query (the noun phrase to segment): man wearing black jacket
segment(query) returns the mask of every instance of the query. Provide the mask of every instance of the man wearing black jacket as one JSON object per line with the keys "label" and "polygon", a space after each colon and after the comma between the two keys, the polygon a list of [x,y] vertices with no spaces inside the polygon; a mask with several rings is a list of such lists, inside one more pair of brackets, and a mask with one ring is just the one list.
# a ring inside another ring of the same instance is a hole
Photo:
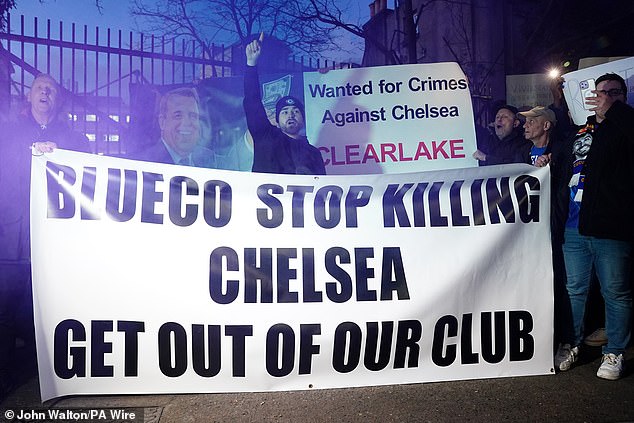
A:
{"label": "man wearing black jacket", "polygon": [[[34,353],[33,310],[31,292],[29,203],[31,156],[50,152],[57,148],[87,152],[91,150],[86,137],[71,130],[67,115],[61,111],[62,90],[55,80],[47,74],[39,74],[34,80],[27,97],[28,107],[20,113],[16,120],[4,125],[0,138],[0,401],[14,386],[13,377],[22,370],[15,368],[14,357],[17,336],[23,339],[28,353]],[[35,358],[22,354],[19,359],[23,363],[29,361],[34,367]]]}
{"label": "man wearing black jacket", "polygon": [[263,33],[259,39],[248,44],[246,48],[247,66],[244,79],[244,91],[245,95],[243,103],[248,128],[252,136],[254,144],[254,158],[252,171],[257,172],[291,174],[309,174],[322,175],[326,173],[322,157],[320,151],[309,143],[306,137],[302,134],[305,124],[305,118],[303,106],[299,100],[290,96],[283,97],[276,103],[276,116],[277,126],[272,125],[267,116],[261,99],[259,78],[256,66],[261,52],[261,46],[263,39]]}
{"label": "man wearing black jacket", "polygon": [[554,239],[563,240],[563,250],[567,275],[566,292],[570,305],[571,313],[565,321],[566,330],[555,358],[555,366],[562,371],[568,370],[576,361],[583,338],[583,325],[585,305],[593,269],[598,277],[605,302],[607,343],[603,348],[603,359],[596,376],[604,379],[615,380],[620,378],[624,371],[623,353],[630,340],[632,299],[629,283],[634,232],[634,115],[634,109],[626,104],[627,86],[622,78],[615,74],[605,74],[596,80],[595,97],[586,97],[586,103],[594,113],[569,141],[553,152],[552,169],[555,186],[553,205],[557,223],[553,228]]}
{"label": "man wearing black jacket", "polygon": [[525,139],[520,120],[518,117],[518,109],[510,105],[502,105],[497,109],[493,125],[494,133],[485,139],[473,155],[473,158],[477,159],[481,165],[493,165],[515,163],[521,163],[525,161],[524,159],[531,147],[531,142]]}

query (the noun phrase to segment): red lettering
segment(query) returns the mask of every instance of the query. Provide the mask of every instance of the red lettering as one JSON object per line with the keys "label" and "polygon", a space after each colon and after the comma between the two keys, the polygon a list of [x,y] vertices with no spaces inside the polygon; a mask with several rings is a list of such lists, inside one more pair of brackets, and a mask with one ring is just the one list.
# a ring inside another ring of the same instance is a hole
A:
{"label": "red lettering", "polygon": [[[322,154],[322,157],[324,157],[324,152],[326,157],[328,157],[330,154],[330,150],[326,147],[320,146],[318,148]],[[330,159],[328,158],[326,158],[324,162],[324,165],[327,166],[330,164]]]}
{"label": "red lettering", "polygon": [[431,156],[427,147],[425,143],[423,142],[419,142],[416,153],[415,152],[414,160],[417,160],[421,157],[425,157],[429,160],[431,160]]}
{"label": "red lettering", "polygon": [[445,144],[447,144],[447,140],[443,140],[439,145],[436,141],[432,141],[432,144],[433,158],[436,159],[438,158],[438,153],[442,154],[443,157],[447,159],[450,157],[444,149]]}
{"label": "red lettering", "polygon": [[378,155],[374,148],[373,144],[368,144],[365,151],[363,159],[362,158],[362,163],[366,163],[369,159],[374,159],[375,163],[379,163],[379,160]]}
{"label": "red lettering", "polygon": [[400,143],[398,144],[399,156],[399,161],[411,161],[413,160],[412,157],[408,157],[404,156],[403,145],[404,144]]}
{"label": "red lettering", "polygon": [[349,164],[360,164],[360,160],[359,159],[355,160],[351,159],[354,157],[358,157],[359,155],[359,145],[347,145],[345,146],[346,156],[346,163]]}
{"label": "red lettering", "polygon": [[[377,146],[370,144],[363,146],[356,144],[326,147],[322,146],[318,147],[324,158],[324,164],[328,166],[365,164],[369,162],[379,163],[384,162],[403,162],[416,161],[424,159],[428,160],[447,159],[453,158],[457,159],[466,157],[464,150],[464,139],[451,139],[453,140],[431,141],[431,152],[426,142],[422,141],[418,142],[414,156],[408,156],[407,145],[401,142],[395,143],[382,143]],[[342,147],[345,154],[343,158],[337,156],[337,147]],[[380,155],[376,151],[380,145]],[[363,149],[363,155],[361,158],[361,149]]]}
{"label": "red lettering", "polygon": [[465,154],[464,153],[460,154],[464,149],[462,144],[464,143],[463,139],[455,139],[449,141],[450,145],[451,157],[454,158],[464,158]]}
{"label": "red lettering", "polygon": [[396,162],[397,160],[394,154],[396,150],[396,146],[391,143],[387,143],[383,144],[382,142],[381,147],[381,160],[382,162],[386,162],[386,156],[388,156],[393,160],[391,161]]}
{"label": "red lettering", "polygon": [[341,165],[345,164],[345,160],[343,161],[337,161],[336,158],[336,149],[334,145],[332,148],[332,165]]}

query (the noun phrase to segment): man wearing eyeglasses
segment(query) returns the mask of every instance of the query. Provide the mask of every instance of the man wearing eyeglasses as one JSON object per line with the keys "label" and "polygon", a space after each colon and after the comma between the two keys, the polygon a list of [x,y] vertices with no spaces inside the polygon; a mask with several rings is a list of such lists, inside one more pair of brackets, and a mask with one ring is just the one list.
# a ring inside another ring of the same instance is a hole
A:
{"label": "man wearing eyeglasses", "polygon": [[596,376],[610,380],[620,379],[624,372],[624,353],[630,339],[632,304],[632,298],[629,284],[634,232],[634,109],[627,105],[627,84],[618,74],[605,74],[596,80],[595,96],[586,98],[585,102],[594,113],[558,154],[553,151],[552,170],[558,200],[554,206],[560,224],[559,237],[562,241],[567,278],[565,291],[570,308],[563,318],[564,334],[555,358],[555,367],[561,371],[568,370],[576,362],[583,337],[583,325],[586,300],[593,271],[598,276],[605,305],[608,344],[603,347],[603,357]]}

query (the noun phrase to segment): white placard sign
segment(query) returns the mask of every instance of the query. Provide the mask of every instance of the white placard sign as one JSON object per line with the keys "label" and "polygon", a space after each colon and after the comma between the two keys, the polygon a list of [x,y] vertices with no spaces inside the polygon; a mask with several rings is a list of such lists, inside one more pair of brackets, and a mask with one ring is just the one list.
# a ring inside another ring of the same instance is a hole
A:
{"label": "white placard sign", "polygon": [[304,73],[304,95],[306,106],[308,139],[322,151],[328,174],[361,174],[398,173],[477,166],[477,161],[471,157],[476,145],[473,112],[467,79],[457,63],[435,63],[333,70],[326,73],[314,72]]}
{"label": "white placard sign", "polygon": [[584,102],[584,98],[588,96],[595,96],[591,92],[594,88],[594,81],[603,74],[610,73],[615,73],[624,78],[628,87],[628,104],[634,104],[634,57],[613,61],[567,73],[561,76],[565,79],[564,90],[564,95],[570,111],[573,120],[576,125],[581,125],[585,124],[587,117],[594,113],[588,110]]}
{"label": "white placard sign", "polygon": [[552,94],[550,88],[551,78],[545,74],[527,74],[523,75],[506,75],[506,98],[507,104],[512,105],[521,110],[528,110],[538,105],[547,106],[552,103]]}

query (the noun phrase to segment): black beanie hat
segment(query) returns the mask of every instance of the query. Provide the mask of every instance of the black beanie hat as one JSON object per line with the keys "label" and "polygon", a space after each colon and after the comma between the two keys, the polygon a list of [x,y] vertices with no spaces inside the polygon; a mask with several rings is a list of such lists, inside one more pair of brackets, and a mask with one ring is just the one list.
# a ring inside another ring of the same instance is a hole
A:
{"label": "black beanie hat", "polygon": [[299,108],[301,112],[303,117],[305,118],[304,106],[301,101],[296,98],[292,96],[286,96],[279,99],[276,104],[276,112],[275,116],[278,123],[279,121],[279,115],[282,109],[287,106],[295,106]]}
{"label": "black beanie hat", "polygon": [[511,111],[516,117],[518,113],[519,112],[517,108],[511,105],[505,104],[504,105],[498,106],[495,110],[495,116],[501,109],[505,109]]}

